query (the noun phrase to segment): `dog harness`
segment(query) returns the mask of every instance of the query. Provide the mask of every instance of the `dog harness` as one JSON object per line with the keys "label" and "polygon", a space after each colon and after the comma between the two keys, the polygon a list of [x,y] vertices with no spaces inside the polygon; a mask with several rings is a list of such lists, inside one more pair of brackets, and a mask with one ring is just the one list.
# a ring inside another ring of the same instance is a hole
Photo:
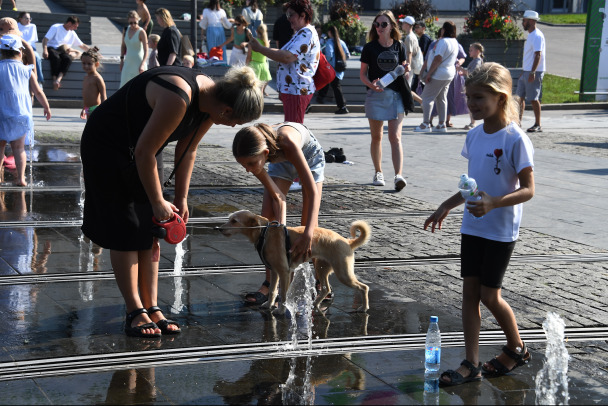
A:
{"label": "dog harness", "polygon": [[288,265],[291,265],[290,250],[291,246],[287,228],[285,225],[281,225],[278,221],[272,221],[264,228],[262,230],[259,237],[255,247],[263,264],[269,269],[271,268],[264,255],[264,250],[267,230],[271,227],[283,227],[285,234],[285,248]]}

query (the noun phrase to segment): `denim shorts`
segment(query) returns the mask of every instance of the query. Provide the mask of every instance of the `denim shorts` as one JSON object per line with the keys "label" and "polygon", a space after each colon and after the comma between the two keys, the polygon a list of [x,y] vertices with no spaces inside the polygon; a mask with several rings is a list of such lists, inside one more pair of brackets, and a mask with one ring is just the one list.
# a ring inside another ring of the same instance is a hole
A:
{"label": "denim shorts", "polygon": [[[312,133],[310,133],[311,141],[303,147],[302,151],[310,169],[315,183],[320,183],[324,181],[324,175],[325,161],[323,149]],[[299,176],[295,167],[293,164],[287,161],[268,164],[268,174],[272,177],[283,179],[292,182]]]}
{"label": "denim shorts", "polygon": [[401,94],[386,87],[383,92],[376,92],[368,88],[365,103],[365,108],[366,118],[379,121],[384,121],[397,119],[398,114],[404,113],[404,108]]}

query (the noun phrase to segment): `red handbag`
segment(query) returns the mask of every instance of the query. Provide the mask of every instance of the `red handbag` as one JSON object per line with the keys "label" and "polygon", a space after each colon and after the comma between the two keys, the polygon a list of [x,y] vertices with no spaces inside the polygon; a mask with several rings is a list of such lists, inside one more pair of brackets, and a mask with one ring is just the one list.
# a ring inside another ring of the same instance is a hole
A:
{"label": "red handbag", "polygon": [[325,87],[335,79],[336,73],[334,69],[331,65],[327,60],[324,54],[321,51],[318,67],[316,72],[313,78],[316,90],[319,90]]}

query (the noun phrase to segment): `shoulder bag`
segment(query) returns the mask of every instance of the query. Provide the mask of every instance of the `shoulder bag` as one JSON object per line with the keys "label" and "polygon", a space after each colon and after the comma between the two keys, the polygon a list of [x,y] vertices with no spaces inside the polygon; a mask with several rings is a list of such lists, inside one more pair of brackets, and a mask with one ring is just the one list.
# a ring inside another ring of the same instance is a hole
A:
{"label": "shoulder bag", "polygon": [[325,87],[335,79],[336,73],[334,69],[331,65],[327,60],[324,54],[320,51],[320,57],[318,67],[313,79],[316,89],[319,90]]}

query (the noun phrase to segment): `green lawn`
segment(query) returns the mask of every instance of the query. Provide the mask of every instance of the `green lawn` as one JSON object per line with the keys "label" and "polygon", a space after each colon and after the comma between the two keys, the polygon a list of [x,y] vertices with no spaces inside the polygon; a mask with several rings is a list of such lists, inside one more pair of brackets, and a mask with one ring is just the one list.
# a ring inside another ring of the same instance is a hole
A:
{"label": "green lawn", "polygon": [[555,24],[586,24],[587,18],[587,14],[542,14],[540,20],[540,21]]}
{"label": "green lawn", "polygon": [[572,79],[550,74],[545,74],[543,78],[542,103],[545,104],[551,104],[572,103],[579,102],[579,95],[573,92],[580,89],[580,79]]}

